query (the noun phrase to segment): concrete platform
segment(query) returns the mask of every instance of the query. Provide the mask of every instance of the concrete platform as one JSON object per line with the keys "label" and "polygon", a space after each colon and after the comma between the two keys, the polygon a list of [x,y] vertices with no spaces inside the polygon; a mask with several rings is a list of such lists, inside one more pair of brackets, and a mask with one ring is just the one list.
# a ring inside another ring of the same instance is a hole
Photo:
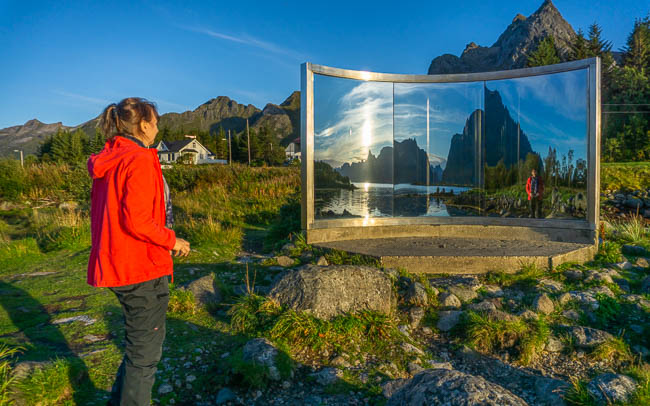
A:
{"label": "concrete platform", "polygon": [[567,262],[581,263],[592,260],[597,250],[596,245],[551,241],[481,238],[425,237],[401,237],[399,238],[386,238],[351,240],[317,243],[313,245],[319,247],[344,251],[355,254],[361,254],[379,259],[383,266],[394,268],[401,267],[415,273],[479,274],[494,271],[516,272],[525,264],[533,263],[542,268],[551,268]]}

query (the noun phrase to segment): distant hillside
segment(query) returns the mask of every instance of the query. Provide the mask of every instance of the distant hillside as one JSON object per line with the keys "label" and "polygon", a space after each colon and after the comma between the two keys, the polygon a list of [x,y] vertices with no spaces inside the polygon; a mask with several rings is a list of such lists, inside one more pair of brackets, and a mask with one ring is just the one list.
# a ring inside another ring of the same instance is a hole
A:
{"label": "distant hillside", "polygon": [[473,42],[467,45],[460,57],[450,54],[446,54],[436,57],[431,63],[428,70],[428,74],[466,73],[514,69],[525,67],[527,60],[527,54],[536,49],[541,40],[550,35],[554,36],[555,44],[564,60],[566,60],[570,48],[569,44],[576,35],[570,24],[564,19],[551,0],[545,0],[538,10],[527,18],[521,14],[517,14],[511,23],[491,47],[480,46]]}
{"label": "distant hillside", "polygon": [[[252,129],[258,129],[267,125],[277,137],[283,145],[287,145],[294,139],[300,136],[300,91],[294,91],[282,104],[278,105],[269,103],[262,110],[250,104],[246,105],[240,104],[226,96],[222,96],[212,99],[201,105],[194,110],[181,113],[167,113],[160,116],[159,129],[167,128],[172,131],[183,129],[188,131],[197,129],[217,131],[220,127],[237,132],[244,130],[247,118]],[[99,122],[99,116],[77,126],[71,127],[65,126],[61,123],[45,124],[35,119],[29,121],[22,125],[0,129],[0,156],[10,156],[14,149],[21,149],[27,154],[33,154],[37,152],[38,146],[43,139],[60,129],[67,130],[73,130],[80,128],[89,135],[94,134]]]}

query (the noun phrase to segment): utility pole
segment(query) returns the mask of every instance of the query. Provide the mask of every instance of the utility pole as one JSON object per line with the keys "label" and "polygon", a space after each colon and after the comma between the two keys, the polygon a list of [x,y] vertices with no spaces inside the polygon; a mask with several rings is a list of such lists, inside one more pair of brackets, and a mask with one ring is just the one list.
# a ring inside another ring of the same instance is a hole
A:
{"label": "utility pole", "polygon": [[247,138],[248,156],[248,163],[250,167],[251,161],[251,157],[250,142],[249,123],[248,119],[247,118],[246,123]]}
{"label": "utility pole", "polygon": [[228,140],[229,158],[229,165],[233,164],[232,163],[232,155],[231,138],[231,133],[229,129],[228,131]]}
{"label": "utility pole", "polygon": [[24,167],[23,150],[14,150],[14,152],[19,152],[20,154],[20,156],[21,168],[25,168]]}

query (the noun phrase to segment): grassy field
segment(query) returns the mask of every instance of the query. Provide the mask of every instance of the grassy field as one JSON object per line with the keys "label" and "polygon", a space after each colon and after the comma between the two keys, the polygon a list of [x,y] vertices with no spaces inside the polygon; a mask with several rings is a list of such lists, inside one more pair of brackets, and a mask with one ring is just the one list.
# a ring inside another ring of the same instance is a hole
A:
{"label": "grassy field", "polygon": [[[426,350],[427,344],[415,337],[406,340],[396,327],[409,319],[402,311],[393,317],[370,312],[343,316],[328,322],[283,308],[250,290],[250,283],[267,288],[281,271],[272,258],[252,263],[236,260],[241,249],[258,252],[281,247],[299,226],[299,172],[297,168],[260,168],[211,166],[200,168],[175,168],[164,173],[172,188],[177,233],[191,241],[193,250],[188,258],[176,259],[165,345],[154,390],[155,404],[191,404],[215,395],[223,386],[246,390],[268,387],[268,370],[242,361],[242,345],[252,337],[268,337],[280,350],[279,372],[286,379],[298,365],[330,365],[327,354],[346,353],[351,364],[375,360],[374,366],[345,369],[342,382],[326,389],[333,393],[362,393],[373,404],[384,403],[379,384],[389,378],[408,377],[408,365],[416,358],[402,349],[405,342],[425,349],[421,360],[436,360],[436,354]],[[71,190],[65,189],[80,169],[50,166],[51,177],[46,176],[43,168],[27,169],[31,180],[0,212],[0,406],[15,403],[21,405],[105,405],[123,350],[123,324],[118,302],[109,290],[90,287],[85,282],[90,241],[87,200],[78,198],[89,185],[85,183]],[[584,323],[612,332],[619,341],[609,343],[588,356],[621,360],[615,367],[637,377],[642,384],[631,404],[642,405],[650,400],[650,371],[629,353],[632,345],[650,346],[650,315],[625,301],[618,285],[604,282],[581,284],[565,279],[562,268],[549,272],[525,266],[515,275],[495,273],[486,276],[482,282],[523,291],[522,306],[530,307],[537,278],[545,277],[564,283],[566,291],[606,285],[616,293],[616,298],[599,297],[601,310]],[[560,311],[573,308],[569,305],[538,321],[495,321],[478,312],[467,311],[460,327],[449,334],[454,349],[466,345],[488,355],[511,351],[514,362],[524,366],[535,362],[548,339],[566,321]],[[634,244],[650,249],[650,230],[635,219],[609,223],[604,230],[605,241],[595,261],[578,268],[586,272],[623,260],[621,245]],[[222,304],[208,309],[194,305],[193,298],[177,286],[211,273],[223,295]],[[289,253],[296,263],[314,262],[323,253],[330,263],[377,264],[368,259],[339,252],[320,252],[306,245],[301,238],[296,238]],[[400,280],[418,280],[424,285],[430,298],[423,324],[434,330],[440,308],[427,279],[399,269],[394,289],[401,290]],[[573,404],[589,405],[594,402],[585,392],[586,376],[577,376],[569,395]],[[622,272],[634,293],[640,290],[642,284],[634,272]],[[616,173],[636,166],[624,164],[603,166],[604,173]],[[77,209],[59,208],[59,203],[71,200],[78,201]],[[168,384],[174,391],[159,395],[158,388]],[[641,332],[628,330],[629,323],[642,324]],[[10,371],[16,360],[21,362],[19,371]]]}
{"label": "grassy field", "polygon": [[608,190],[612,191],[624,189],[633,190],[650,187],[650,162],[631,162],[629,163],[601,163],[601,190]]}

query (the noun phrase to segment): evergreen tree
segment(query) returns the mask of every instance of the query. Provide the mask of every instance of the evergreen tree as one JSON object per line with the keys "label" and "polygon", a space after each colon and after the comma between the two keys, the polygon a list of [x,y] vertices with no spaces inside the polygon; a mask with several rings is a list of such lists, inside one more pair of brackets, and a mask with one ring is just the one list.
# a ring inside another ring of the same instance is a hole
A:
{"label": "evergreen tree", "polygon": [[650,69],[650,17],[645,17],[647,18],[635,20],[634,29],[628,36],[626,45],[622,50],[624,53],[623,58],[623,62],[626,67],[631,67],[647,74]]}
{"label": "evergreen tree", "polygon": [[583,29],[579,29],[574,39],[570,45],[571,48],[570,53],[570,60],[578,60],[585,59],[590,57],[590,53],[587,45],[587,41],[582,30]]}
{"label": "evergreen tree", "polygon": [[611,52],[611,41],[607,41],[602,39],[602,30],[600,26],[595,22],[589,27],[589,31],[587,45],[590,57],[597,56],[602,56],[607,53]]}
{"label": "evergreen tree", "polygon": [[529,54],[527,61],[528,66],[531,67],[549,65],[554,64],[562,62],[561,61],[558,50],[555,45],[554,38],[549,35],[540,42],[536,50]]}

